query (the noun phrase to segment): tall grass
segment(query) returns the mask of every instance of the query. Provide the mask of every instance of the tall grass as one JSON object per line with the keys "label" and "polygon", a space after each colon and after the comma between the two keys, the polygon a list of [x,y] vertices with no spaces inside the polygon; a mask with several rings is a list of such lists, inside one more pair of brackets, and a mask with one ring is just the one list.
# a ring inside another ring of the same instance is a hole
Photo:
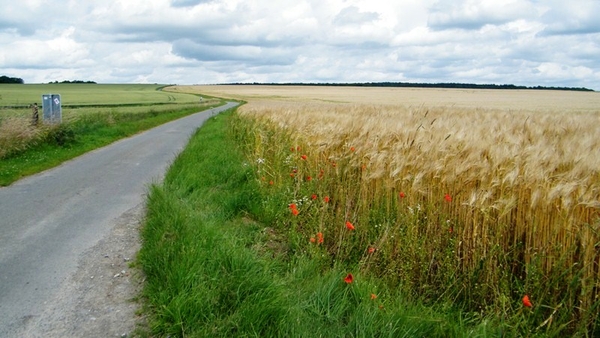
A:
{"label": "tall grass", "polygon": [[69,109],[65,112],[62,125],[46,125],[41,122],[33,127],[27,113],[19,110],[0,111],[0,159],[0,186],[8,185],[21,177],[39,172],[52,167],[88,151],[104,146],[121,138],[126,137],[169,121],[206,109],[219,105],[220,101],[215,100],[207,101],[203,104],[141,107],[125,107]]}
{"label": "tall grass", "polygon": [[[439,302],[435,307],[427,307],[395,288],[390,288],[377,278],[372,278],[362,273],[356,264],[345,262],[334,263],[328,256],[326,247],[311,243],[301,230],[307,223],[292,217],[287,204],[290,200],[289,189],[256,179],[254,166],[246,161],[234,136],[227,131],[233,121],[225,113],[207,121],[172,165],[163,184],[151,187],[147,209],[147,220],[142,232],[143,245],[138,260],[146,275],[144,295],[147,300],[151,335],[179,337],[447,337],[499,335],[499,321],[461,313],[446,303]],[[289,220],[288,229],[279,227],[281,220]],[[344,282],[348,273],[354,273],[352,283]],[[304,216],[307,205],[296,201]],[[504,332],[528,332],[507,328]],[[331,241],[327,232],[324,240]]]}
{"label": "tall grass", "polygon": [[[318,232],[323,235],[322,251],[333,263],[359,264],[362,274],[384,278],[389,283],[431,302],[446,300],[461,304],[470,310],[503,318],[525,317],[520,323],[541,332],[599,334],[600,280],[600,120],[597,113],[573,113],[565,114],[499,110],[332,104],[265,103],[245,106],[236,125],[238,141],[244,145],[264,190],[272,192],[268,198],[280,201],[278,206],[266,211],[273,222],[296,238],[296,250],[307,250]],[[524,295],[530,296],[534,307],[524,309],[521,300]],[[287,205],[294,203],[296,211],[291,215]],[[348,230],[347,221],[355,230]]]}

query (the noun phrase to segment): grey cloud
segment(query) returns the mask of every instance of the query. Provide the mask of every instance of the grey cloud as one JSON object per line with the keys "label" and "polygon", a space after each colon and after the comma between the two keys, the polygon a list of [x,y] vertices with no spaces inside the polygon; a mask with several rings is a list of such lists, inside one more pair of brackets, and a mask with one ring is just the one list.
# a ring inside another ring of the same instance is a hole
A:
{"label": "grey cloud", "polygon": [[172,0],[171,5],[174,7],[192,7],[200,4],[213,2],[215,0]]}
{"label": "grey cloud", "polygon": [[591,19],[577,20],[572,20],[568,22],[557,22],[555,21],[551,23],[539,34],[540,36],[559,35],[580,35],[600,33],[600,21],[596,18],[592,20]]}
{"label": "grey cloud", "polygon": [[293,64],[296,58],[294,53],[281,48],[274,48],[245,45],[226,46],[210,45],[195,42],[189,39],[178,40],[173,43],[172,52],[177,55],[186,58],[201,61],[238,61],[252,66],[261,65],[286,65]]}
{"label": "grey cloud", "polygon": [[15,32],[22,36],[30,36],[35,33],[38,26],[35,22],[28,20],[18,21],[12,20],[5,18],[0,18],[0,31],[11,32]]}
{"label": "grey cloud", "polygon": [[472,30],[477,30],[487,25],[500,25],[526,17],[535,15],[535,12],[530,7],[528,2],[515,3],[507,5],[492,7],[486,7],[482,4],[474,5],[469,3],[459,2],[444,2],[440,1],[430,8],[430,12],[427,25],[434,30],[455,29]]}
{"label": "grey cloud", "polygon": [[600,33],[600,21],[597,14],[600,13],[600,2],[596,1],[579,1],[577,2],[568,2],[560,3],[548,10],[541,18],[543,22],[548,26],[540,33],[541,36],[548,35],[572,35]]}
{"label": "grey cloud", "polygon": [[333,21],[334,24],[345,25],[357,25],[373,21],[379,19],[379,14],[375,12],[360,12],[359,8],[355,6],[351,6],[343,9],[336,16]]}

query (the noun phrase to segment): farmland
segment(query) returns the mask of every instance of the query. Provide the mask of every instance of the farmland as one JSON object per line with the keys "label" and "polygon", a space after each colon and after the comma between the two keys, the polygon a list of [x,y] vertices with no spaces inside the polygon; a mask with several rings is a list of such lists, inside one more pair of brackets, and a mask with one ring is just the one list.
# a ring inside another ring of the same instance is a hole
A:
{"label": "farmland", "polygon": [[[221,100],[208,98],[202,100],[196,95],[163,92],[160,85],[107,85],[85,84],[1,84],[0,89],[0,185],[6,185],[23,176],[44,170],[85,152],[173,119],[220,104]],[[49,125],[42,123],[32,125],[32,111],[30,107],[31,103],[38,103],[41,118],[41,95],[50,93],[61,94],[62,116],[63,123],[59,125]]]}
{"label": "farmland", "polygon": [[452,303],[468,312],[496,319],[501,327],[515,334],[598,334],[598,309],[600,305],[600,142],[600,96],[596,93],[545,91],[518,91],[238,86],[169,87],[169,92],[193,92],[248,101],[232,119],[231,129],[251,168],[262,197],[259,212],[254,216],[285,241],[285,255],[300,255],[319,262],[321,273],[342,267],[364,278],[375,278],[428,304]]}
{"label": "farmland", "polygon": [[198,103],[198,96],[159,91],[164,86],[137,84],[85,84],[1,84],[0,89],[0,107],[15,106],[28,106],[35,102],[41,105],[41,94],[61,94],[62,106],[110,105],[114,106],[123,105],[144,105],[174,103]]}

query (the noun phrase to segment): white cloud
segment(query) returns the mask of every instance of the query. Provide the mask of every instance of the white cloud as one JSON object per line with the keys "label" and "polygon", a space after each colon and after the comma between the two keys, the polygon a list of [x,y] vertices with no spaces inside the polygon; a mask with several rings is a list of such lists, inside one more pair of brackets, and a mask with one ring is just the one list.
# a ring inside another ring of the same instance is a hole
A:
{"label": "white cloud", "polygon": [[450,2],[439,0],[330,0],[273,1],[217,0],[85,0],[30,0],[24,1],[0,0],[0,68],[10,76],[22,77],[28,82],[80,79],[107,82],[211,83],[228,82],[307,82],[416,81],[439,82],[510,83],[528,85],[563,85],[600,89],[600,21],[595,13],[600,13],[600,2],[592,0],[557,1],[513,0],[463,0]]}

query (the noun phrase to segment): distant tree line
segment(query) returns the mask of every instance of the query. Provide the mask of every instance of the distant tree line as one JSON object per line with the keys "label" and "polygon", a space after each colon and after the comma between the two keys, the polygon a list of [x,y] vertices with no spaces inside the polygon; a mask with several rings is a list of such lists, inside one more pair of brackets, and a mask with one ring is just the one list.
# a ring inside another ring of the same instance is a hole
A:
{"label": "distant tree line", "polygon": [[0,83],[15,84],[24,84],[24,80],[20,78],[10,77],[6,76],[2,75],[4,76],[0,76]]}
{"label": "distant tree line", "polygon": [[70,81],[68,80],[64,80],[60,82],[59,81],[49,82],[49,84],[98,84],[94,81],[91,81],[75,80]]}
{"label": "distant tree line", "polygon": [[581,91],[594,91],[594,90],[583,87],[574,88],[576,87],[534,86],[522,86],[510,84],[480,84],[458,83],[418,83],[396,82],[376,82],[354,83],[259,83],[256,82],[252,83],[229,83],[229,85],[261,85],[296,86],[342,86],[365,87],[388,87],[411,88],[446,88],[469,89],[523,89],[546,90],[558,90]]}

